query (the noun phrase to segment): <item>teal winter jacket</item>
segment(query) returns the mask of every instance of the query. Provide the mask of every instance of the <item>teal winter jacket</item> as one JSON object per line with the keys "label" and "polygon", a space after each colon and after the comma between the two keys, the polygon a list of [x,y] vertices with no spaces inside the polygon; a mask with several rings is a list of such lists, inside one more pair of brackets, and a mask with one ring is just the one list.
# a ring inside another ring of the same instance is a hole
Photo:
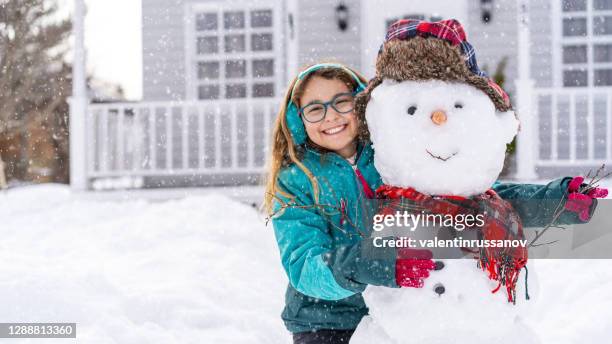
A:
{"label": "teal winter jacket", "polygon": [[[286,292],[286,306],[281,316],[290,332],[301,332],[317,329],[354,329],[364,315],[368,312],[361,294],[368,284],[398,287],[395,281],[395,248],[376,249],[378,254],[374,257],[366,252],[373,249],[371,240],[361,240],[370,233],[359,233],[361,229],[367,228],[366,219],[369,210],[362,184],[351,165],[335,152],[322,154],[307,147],[302,161],[319,182],[319,200],[315,202],[311,182],[298,166],[292,165],[282,170],[278,178],[278,186],[295,197],[291,199],[278,194],[274,209],[278,214],[271,219],[279,247],[282,263],[289,278],[289,285]],[[360,145],[355,166],[360,171],[368,185],[373,190],[382,183],[373,163],[373,151],[370,145]]]}
{"label": "teal winter jacket", "polygon": [[[305,148],[302,162],[312,173],[319,183],[319,199],[315,202],[312,186],[306,174],[297,166],[293,164],[281,170],[277,180],[279,187],[294,198],[288,198],[279,193],[274,203],[272,222],[283,266],[289,279],[285,297],[285,307],[281,316],[289,332],[302,332],[320,329],[355,329],[362,318],[368,311],[361,294],[369,284],[397,288],[395,277],[395,248],[374,248],[371,240],[362,240],[370,235],[369,217],[373,214],[374,202],[367,202],[363,182],[357,177],[359,171],[372,191],[383,183],[373,164],[373,148],[368,144],[358,146],[358,154],[354,167],[336,153],[321,153],[311,148]],[[553,218],[555,209],[548,207],[537,208],[537,202],[521,202],[526,199],[563,199],[570,178],[562,178],[545,185],[495,183],[492,187],[500,196],[513,204],[521,217],[525,227],[540,226]],[[580,223],[578,217],[572,213],[564,213],[556,223]]]}

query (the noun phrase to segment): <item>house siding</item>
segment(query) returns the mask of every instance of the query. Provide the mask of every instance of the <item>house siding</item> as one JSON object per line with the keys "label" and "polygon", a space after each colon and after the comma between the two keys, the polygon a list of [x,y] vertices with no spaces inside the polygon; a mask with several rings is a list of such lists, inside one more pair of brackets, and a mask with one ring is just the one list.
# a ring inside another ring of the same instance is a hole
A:
{"label": "house siding", "polygon": [[530,70],[531,76],[535,81],[536,87],[553,87],[553,54],[555,37],[553,37],[552,26],[552,7],[551,0],[538,0],[529,2],[529,18],[531,47],[531,59]]}
{"label": "house siding", "polygon": [[298,43],[298,68],[300,69],[307,65],[323,61],[336,61],[347,65],[360,71],[361,51],[361,35],[360,31],[361,25],[361,1],[355,1],[345,2],[349,12],[349,22],[346,31],[340,31],[337,24],[335,8],[338,3],[321,0],[298,1],[297,23]]}
{"label": "house siding", "polygon": [[184,4],[184,0],[142,0],[142,16],[143,70],[143,100],[180,100],[185,99],[185,71]]}
{"label": "house siding", "polygon": [[517,58],[518,54],[517,39],[517,12],[516,1],[512,0],[496,0],[492,12],[491,21],[488,23],[484,23],[481,18],[480,1],[468,1],[468,25],[469,29],[467,33],[468,41],[474,46],[480,69],[486,70],[492,76],[500,62],[505,58],[507,59],[507,64],[504,70],[505,80],[503,87],[512,98],[515,93],[514,81],[517,75]]}
{"label": "house siding", "polygon": [[[505,83],[503,87],[512,97],[515,93],[515,87],[513,83],[518,74],[518,48],[517,44],[518,28],[518,9],[516,0],[497,0],[492,11],[492,21],[485,24],[481,19],[480,3],[475,1],[468,1],[469,21],[468,41],[475,47],[480,67],[485,68],[491,75],[505,56],[509,59],[505,70]],[[535,81],[536,87],[553,87],[553,45],[554,40],[552,30],[552,8],[551,0],[537,0],[529,2],[529,16],[531,60],[530,67],[531,76]]]}

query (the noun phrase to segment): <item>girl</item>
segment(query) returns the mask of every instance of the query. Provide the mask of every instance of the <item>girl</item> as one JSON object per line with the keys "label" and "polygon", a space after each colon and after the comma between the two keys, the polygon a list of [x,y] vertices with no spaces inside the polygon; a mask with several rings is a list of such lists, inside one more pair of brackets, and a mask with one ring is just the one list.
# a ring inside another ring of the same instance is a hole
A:
{"label": "girl", "polygon": [[376,259],[360,251],[367,248],[367,240],[362,241],[356,228],[367,228],[362,222],[364,198],[373,196],[373,190],[382,183],[373,165],[373,150],[362,137],[365,131],[365,123],[358,120],[353,111],[353,101],[356,94],[364,89],[365,79],[347,67],[336,64],[318,64],[308,68],[298,75],[290,85],[274,127],[271,163],[266,191],[265,205],[269,213],[275,213],[272,221],[283,264],[289,278],[289,285],[285,296],[286,304],[282,317],[288,330],[294,333],[294,343],[347,343],[352,333],[367,310],[361,294],[367,284],[398,287],[395,278],[395,249],[389,249]]}
{"label": "girl", "polygon": [[[366,201],[383,182],[373,165],[373,151],[369,141],[365,120],[357,116],[353,109],[355,96],[365,88],[365,79],[353,70],[340,64],[323,63],[308,67],[292,81],[287,91],[273,129],[272,145],[264,205],[271,216],[283,266],[289,279],[282,318],[288,330],[293,333],[294,343],[347,343],[362,318],[368,311],[361,294],[368,284],[391,287],[423,287],[423,281],[436,266],[431,257],[412,250],[389,248],[373,248],[371,240],[361,240],[371,234],[362,232],[372,226],[366,221],[374,203]],[[564,178],[545,185],[496,184],[492,187],[501,197],[509,200],[516,199],[563,198],[572,178]],[[552,209],[527,209],[517,203],[516,208],[526,228],[552,218]],[[558,223],[578,223],[577,214],[563,215]]]}

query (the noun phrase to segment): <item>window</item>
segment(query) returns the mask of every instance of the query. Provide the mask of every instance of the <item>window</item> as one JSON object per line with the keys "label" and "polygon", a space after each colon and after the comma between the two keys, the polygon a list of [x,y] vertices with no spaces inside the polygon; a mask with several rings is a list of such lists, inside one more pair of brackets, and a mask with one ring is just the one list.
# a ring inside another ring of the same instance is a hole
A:
{"label": "window", "polygon": [[593,25],[594,24],[593,30],[595,35],[612,35],[612,16],[600,16],[592,18],[594,21]]}
{"label": "window", "polygon": [[251,11],[250,16],[251,14],[251,26],[254,28],[268,27],[272,27],[272,11],[270,10],[254,10],[256,11]]}
{"label": "window", "polygon": [[246,67],[245,60],[228,60],[227,62],[226,60],[225,76],[227,79],[236,78],[244,78],[246,75]]}
{"label": "window", "polygon": [[564,86],[569,87],[582,87],[587,86],[588,75],[586,69],[580,69],[576,70],[568,69],[563,72]]}
{"label": "window", "polygon": [[239,29],[243,29],[245,26],[245,19],[244,12],[242,11],[236,11],[232,12],[226,12],[222,15],[224,15],[224,28],[227,29],[232,29],[234,28]]}
{"label": "window", "polygon": [[216,53],[218,52],[218,38],[216,37],[199,37],[197,41],[197,53],[200,55]]}
{"label": "window", "polygon": [[251,37],[251,42],[252,50],[255,51],[267,51],[272,50],[272,34],[252,34]]}
{"label": "window", "polygon": [[561,64],[562,68],[561,73],[563,87],[587,87],[592,86],[599,87],[612,86],[612,0],[556,0],[561,2]]}
{"label": "window", "polygon": [[[257,59],[252,61],[253,66],[252,68],[254,76],[259,78],[262,77],[268,77],[274,75],[274,59]],[[610,53],[612,54],[612,50]]]}
{"label": "window", "polygon": [[586,11],[586,1],[588,0],[563,0],[562,3],[562,11],[565,12],[582,11]]}
{"label": "window", "polygon": [[224,44],[226,53],[230,52],[244,52],[246,47],[244,35],[226,35],[225,38],[225,44]]}
{"label": "window", "polygon": [[594,62],[612,62],[612,44],[597,44],[595,45],[594,46]]}
{"label": "window", "polygon": [[246,96],[246,85],[242,83],[238,84],[227,84],[226,87],[226,98],[245,98]]}
{"label": "window", "polygon": [[567,45],[563,47],[563,63],[587,63],[587,50],[585,45]]}
{"label": "window", "polygon": [[217,17],[216,13],[201,13],[196,16],[196,30],[198,31],[202,31],[217,30]]}
{"label": "window", "polygon": [[219,62],[199,62],[198,65],[198,79],[203,80],[211,80],[218,79],[219,77]]}
{"label": "window", "polygon": [[194,3],[191,12],[195,21],[190,30],[192,51],[189,57],[191,64],[188,83],[190,91],[188,96],[200,99],[210,99],[274,97],[278,86],[277,58],[281,55],[275,41],[275,9],[272,5],[267,8],[245,2],[243,5],[226,4],[221,8]]}
{"label": "window", "polygon": [[563,36],[586,36],[587,32],[587,22],[586,18],[577,18],[572,17],[568,18],[563,18]]}
{"label": "window", "polygon": [[272,97],[274,93],[274,84],[272,83],[257,83],[253,84],[253,91],[254,97]]}
{"label": "window", "polygon": [[612,10],[612,0],[594,0],[594,1],[593,5],[595,10]]}
{"label": "window", "polygon": [[608,68],[609,69],[595,69],[594,74],[594,85],[597,86],[612,86],[612,69]]}
{"label": "window", "polygon": [[218,99],[219,97],[219,86],[217,85],[200,85],[198,88],[198,98],[201,99]]}

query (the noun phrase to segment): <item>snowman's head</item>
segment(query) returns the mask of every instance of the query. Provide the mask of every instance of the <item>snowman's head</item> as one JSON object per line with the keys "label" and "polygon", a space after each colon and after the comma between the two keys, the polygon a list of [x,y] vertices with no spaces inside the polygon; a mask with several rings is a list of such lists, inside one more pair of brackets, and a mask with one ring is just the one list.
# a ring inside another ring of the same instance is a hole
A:
{"label": "snowman's head", "polygon": [[410,187],[429,194],[448,194],[468,196],[486,191],[497,178],[503,167],[507,142],[511,142],[518,130],[518,122],[513,111],[499,112],[485,93],[469,84],[436,80],[399,82],[386,79],[372,91],[366,110],[366,118],[375,152],[375,165],[386,184],[404,187]]}
{"label": "snowman's head", "polygon": [[369,83],[367,88],[357,97],[355,108],[359,119],[366,120],[375,152],[375,164],[385,183],[395,186],[412,187],[423,193],[468,196],[484,192],[492,185],[503,168],[506,146],[517,133],[518,123],[506,93],[478,67],[473,47],[468,43],[461,24],[453,19],[432,23],[409,19],[398,21],[390,26],[376,61],[376,75]]}

